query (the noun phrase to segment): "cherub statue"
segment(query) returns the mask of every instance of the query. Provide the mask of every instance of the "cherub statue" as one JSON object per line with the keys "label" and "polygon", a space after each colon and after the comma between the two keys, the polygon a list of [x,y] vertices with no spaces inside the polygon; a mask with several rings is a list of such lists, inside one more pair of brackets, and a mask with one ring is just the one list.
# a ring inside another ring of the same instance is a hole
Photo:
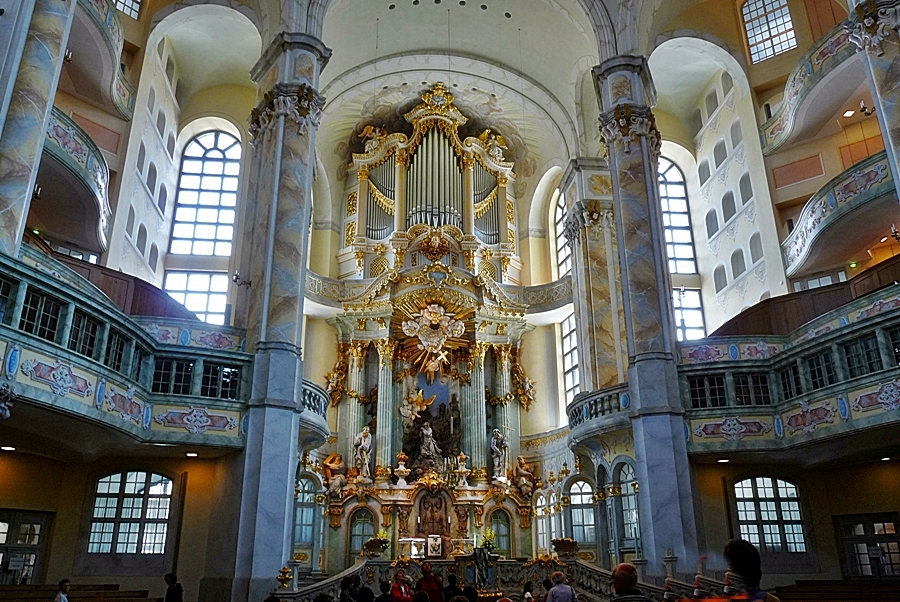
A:
{"label": "cherub statue", "polygon": [[343,460],[341,454],[331,454],[322,463],[324,468],[327,481],[327,496],[333,498],[340,498],[342,494],[342,490],[347,484],[346,474],[347,470]]}
{"label": "cherub statue", "polygon": [[387,136],[387,132],[385,128],[380,126],[367,125],[359,135],[359,138],[365,140],[364,145],[365,152],[368,153],[373,152],[378,146],[383,139]]}
{"label": "cherub statue", "polygon": [[494,134],[490,129],[486,129],[478,138],[486,148],[489,156],[498,161],[503,161],[503,151],[508,149],[505,140],[502,135]]}
{"label": "cherub statue", "polygon": [[522,455],[517,458],[517,465],[515,469],[515,483],[522,496],[527,499],[531,499],[535,486],[535,478],[532,470],[528,465]]}

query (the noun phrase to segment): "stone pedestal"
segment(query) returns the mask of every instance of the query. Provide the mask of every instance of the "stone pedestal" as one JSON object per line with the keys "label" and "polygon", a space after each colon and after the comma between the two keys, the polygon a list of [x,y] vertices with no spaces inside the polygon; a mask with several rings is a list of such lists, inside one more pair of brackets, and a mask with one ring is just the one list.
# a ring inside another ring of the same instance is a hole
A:
{"label": "stone pedestal", "polygon": [[662,558],[669,552],[692,564],[698,555],[690,469],[684,434],[683,410],[678,387],[675,344],[676,339],[657,179],[660,139],[650,107],[655,103],[655,93],[645,58],[633,56],[612,57],[594,69],[595,82],[605,113],[601,114],[602,135],[607,145],[614,193],[613,209],[618,240],[619,268],[623,285],[623,302],[629,365],[627,373],[633,413],[632,426],[634,437],[640,528],[643,552],[652,573],[662,570]]}
{"label": "stone pedestal", "polygon": [[305,34],[282,33],[274,38],[251,74],[260,87],[260,102],[250,118],[253,143],[248,200],[248,222],[252,228],[250,307],[248,315],[248,349],[255,353],[253,387],[249,406],[237,552],[232,601],[263,600],[277,585],[275,578],[291,557],[294,488],[300,448],[321,445],[328,433],[327,425],[321,416],[307,416],[302,407],[302,357],[304,288],[310,213],[314,139],[323,101],[316,91],[319,74],[331,52],[316,39]]}
{"label": "stone pedestal", "polygon": [[[10,256],[17,256],[31,201],[46,132],[63,63],[63,59],[76,6],[76,0],[31,0],[33,8],[18,70],[8,104],[0,112],[6,115],[0,134],[0,252]],[[22,9],[6,7],[6,20],[15,18]],[[3,59],[14,60],[14,54]],[[0,100],[6,101],[5,94]]]}

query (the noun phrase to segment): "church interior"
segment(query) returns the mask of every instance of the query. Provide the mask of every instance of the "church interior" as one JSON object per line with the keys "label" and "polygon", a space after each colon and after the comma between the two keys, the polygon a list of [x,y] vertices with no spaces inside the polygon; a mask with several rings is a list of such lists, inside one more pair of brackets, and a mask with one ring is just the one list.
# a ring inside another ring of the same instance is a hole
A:
{"label": "church interior", "polygon": [[636,566],[640,588],[654,600],[719,594],[732,576],[722,550],[731,539],[746,539],[760,550],[764,586],[784,600],[896,600],[900,585],[900,456],[900,171],[893,142],[900,144],[900,2],[884,0],[0,0],[0,601],[50,600],[60,579],[71,579],[74,600],[162,601],[167,572],[177,573],[187,602],[312,601],[354,575],[374,590],[400,567],[417,577],[424,561],[493,602],[561,570],[584,602],[611,601],[610,570],[623,561]]}

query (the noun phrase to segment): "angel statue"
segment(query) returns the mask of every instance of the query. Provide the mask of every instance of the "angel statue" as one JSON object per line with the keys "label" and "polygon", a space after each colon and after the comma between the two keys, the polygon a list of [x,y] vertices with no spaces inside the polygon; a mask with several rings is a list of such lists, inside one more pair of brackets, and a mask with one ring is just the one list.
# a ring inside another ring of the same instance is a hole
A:
{"label": "angel statue", "polygon": [[387,132],[385,128],[379,126],[367,125],[359,135],[359,138],[365,140],[364,147],[366,153],[370,153],[376,149],[381,141],[383,139],[387,136]]}

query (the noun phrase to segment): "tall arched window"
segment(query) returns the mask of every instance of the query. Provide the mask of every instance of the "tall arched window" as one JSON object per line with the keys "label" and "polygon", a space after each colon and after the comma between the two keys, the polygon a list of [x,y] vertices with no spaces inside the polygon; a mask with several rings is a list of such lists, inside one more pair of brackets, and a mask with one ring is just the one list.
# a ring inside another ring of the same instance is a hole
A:
{"label": "tall arched window", "polygon": [[740,179],[739,187],[740,191],[742,204],[746,204],[750,200],[753,198],[753,194],[752,185],[750,180],[749,173],[745,173]]}
{"label": "tall arched window", "polygon": [[739,119],[735,119],[730,128],[730,131],[732,148],[736,148],[742,141],[742,131],[740,121]]}
{"label": "tall arched window", "polygon": [[708,238],[712,238],[718,231],[718,221],[716,211],[713,207],[707,212],[705,220],[707,231]]}
{"label": "tall arched window", "polygon": [[241,143],[227,132],[211,131],[200,134],[188,142],[183,154],[179,178],[174,222],[170,250],[172,254],[231,256],[232,250],[241,154]]}
{"label": "tall arched window", "polygon": [[561,520],[561,515],[558,508],[559,499],[555,493],[550,493],[548,500],[548,507],[550,511],[549,519],[550,517],[550,536],[551,544],[553,539],[559,538],[563,537],[562,525]]}
{"label": "tall arched window", "polygon": [[796,485],[784,480],[767,477],[757,477],[743,480],[735,484],[734,488],[737,505],[738,523],[741,537],[759,547],[765,546],[768,551],[799,553],[806,552],[806,543],[800,509],[799,494]]}
{"label": "tall arched window", "polygon": [[546,499],[543,495],[539,494],[535,499],[536,528],[537,534],[537,544],[538,550],[549,551],[550,547],[549,526],[549,522],[548,509]]}
{"label": "tall arched window", "polygon": [[560,192],[557,197],[556,203],[554,207],[555,241],[556,257],[559,277],[561,278],[571,272],[572,265],[571,258],[571,250],[564,232],[564,226],[566,215],[566,204],[565,195]]}
{"label": "tall arched window", "polygon": [[746,268],[744,256],[742,249],[736,249],[731,256],[732,278],[736,278],[745,272]]}
{"label": "tall arched window", "polygon": [[572,538],[579,543],[594,544],[596,540],[595,526],[596,522],[595,509],[593,499],[593,487],[586,481],[576,481],[570,488],[570,507],[572,531]]}
{"label": "tall arched window", "polygon": [[752,235],[750,239],[749,244],[751,260],[751,264],[756,264],[763,256],[763,251],[761,243],[760,234],[757,232]]}
{"label": "tall arched window", "polygon": [[508,558],[512,558],[512,552],[510,532],[510,516],[505,510],[497,509],[491,515],[490,522],[490,526],[495,535],[495,544],[497,553],[503,557]]}
{"label": "tall arched window", "polygon": [[742,14],[752,63],[756,63],[792,49],[797,45],[787,0],[747,0],[742,7]]}
{"label": "tall arched window", "polygon": [[134,471],[110,475],[100,479],[96,485],[88,545],[88,554],[114,553],[119,554],[163,554],[166,546],[172,494],[172,481],[162,475],[140,471]]}
{"label": "tall arched window", "polygon": [[727,149],[726,144],[724,140],[719,140],[716,144],[714,148],[714,159],[716,168],[720,167],[727,157]]}
{"label": "tall arched window", "polygon": [[295,504],[295,517],[294,540],[295,546],[312,546],[314,542],[314,526],[316,505],[315,501],[316,491],[316,486],[313,480],[307,477],[303,477],[298,480],[297,489],[297,494]]}
{"label": "tall arched window", "polygon": [[724,265],[720,265],[715,268],[714,273],[714,280],[715,292],[717,293],[724,289],[727,285],[727,277],[725,267]]}
{"label": "tall arched window", "polygon": [[734,217],[736,213],[736,205],[733,192],[729,191],[723,197],[722,201],[723,223],[726,223]]}
{"label": "tall arched window", "polygon": [[662,208],[665,241],[670,273],[687,274],[697,273],[692,236],[687,195],[684,176],[679,168],[672,161],[661,157],[658,164],[660,201]]}
{"label": "tall arched window", "polygon": [[350,519],[350,543],[349,547],[350,561],[352,563],[354,559],[360,555],[363,549],[363,544],[368,540],[374,536],[375,530],[374,528],[375,524],[373,513],[366,509],[360,509],[353,513]]}
{"label": "tall arched window", "polygon": [[619,470],[618,479],[618,484],[621,488],[621,523],[623,526],[623,537],[626,541],[637,540],[639,536],[639,525],[636,488],[637,482],[633,467],[629,464],[623,464]]}

